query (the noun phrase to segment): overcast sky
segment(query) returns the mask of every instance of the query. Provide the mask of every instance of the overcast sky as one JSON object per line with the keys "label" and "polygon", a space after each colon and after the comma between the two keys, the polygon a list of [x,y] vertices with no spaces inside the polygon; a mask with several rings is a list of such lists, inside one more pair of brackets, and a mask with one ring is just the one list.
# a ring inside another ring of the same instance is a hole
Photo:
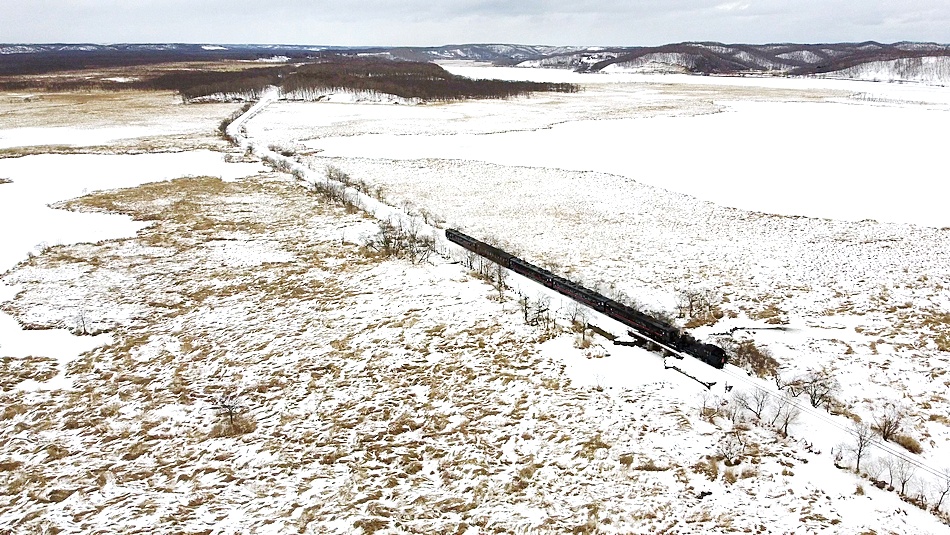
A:
{"label": "overcast sky", "polygon": [[950,0],[421,0],[0,0],[0,43],[92,42],[97,43],[167,42],[344,45],[399,45],[430,46],[465,43],[503,43],[569,45],[654,45],[684,41],[717,41],[731,43],[881,41],[933,41],[950,44]]}

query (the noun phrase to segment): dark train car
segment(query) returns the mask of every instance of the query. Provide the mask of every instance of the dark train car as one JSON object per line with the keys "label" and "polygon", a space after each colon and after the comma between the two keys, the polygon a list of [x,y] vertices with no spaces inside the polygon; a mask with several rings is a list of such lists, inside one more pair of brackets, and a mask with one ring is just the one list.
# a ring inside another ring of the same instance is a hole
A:
{"label": "dark train car", "polygon": [[513,257],[513,255],[453,229],[447,229],[445,232],[447,239],[506,268],[510,268],[510,261]]}
{"label": "dark train car", "polygon": [[656,319],[633,308],[618,302],[610,300],[606,314],[626,325],[633,327],[638,331],[649,336],[653,337],[656,341],[672,345],[676,342],[679,337],[679,329]]}
{"label": "dark train car", "polygon": [[716,368],[723,368],[727,359],[724,351],[718,346],[698,342],[691,335],[681,332],[678,328],[623,304],[523,260],[517,257],[453,229],[446,229],[445,234],[447,239],[527,278],[531,279],[627,326],[639,333],[656,341],[670,346],[677,350],[688,354]]}

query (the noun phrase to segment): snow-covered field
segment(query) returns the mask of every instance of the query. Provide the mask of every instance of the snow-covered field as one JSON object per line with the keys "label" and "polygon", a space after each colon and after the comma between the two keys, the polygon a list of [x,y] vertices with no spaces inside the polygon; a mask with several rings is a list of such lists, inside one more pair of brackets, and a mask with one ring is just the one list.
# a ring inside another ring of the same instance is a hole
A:
{"label": "snow-covered field", "polygon": [[[833,369],[843,386],[841,397],[850,411],[869,421],[892,399],[913,406],[912,434],[924,441],[926,466],[940,469],[949,450],[945,372],[948,367],[946,312],[950,308],[947,216],[942,204],[939,125],[948,118],[948,93],[945,89],[820,80],[693,78],[679,85],[680,77],[585,77],[560,71],[528,71],[534,80],[588,82],[577,95],[538,95],[512,103],[480,102],[432,106],[386,108],[276,103],[245,126],[251,138],[260,144],[297,148],[316,172],[330,164],[384,189],[391,204],[426,211],[452,226],[492,239],[536,262],[594,286],[620,290],[648,307],[673,312],[677,291],[697,287],[718,289],[732,313],[704,334],[767,327],[777,317],[784,329],[745,331],[777,355],[788,375],[824,366]],[[486,77],[515,77],[522,69],[484,69]],[[815,440],[838,440],[819,433]]]}
{"label": "snow-covered field", "polygon": [[222,119],[239,107],[232,103],[197,106],[183,106],[178,95],[161,92],[145,94],[131,91],[127,92],[25,93],[0,93],[0,154],[15,155],[49,152],[73,153],[81,151],[122,153],[155,150],[171,151],[192,148],[222,148],[221,140],[210,135]]}
{"label": "snow-covered field", "polygon": [[[13,532],[270,533],[304,532],[785,533],[941,533],[950,531],[935,517],[833,464],[849,420],[803,406],[786,439],[754,418],[730,418],[725,383],[742,392],[767,387],[731,368],[722,374],[693,362],[682,367],[717,383],[710,398],[698,384],[663,368],[663,358],[638,348],[613,346],[599,337],[583,350],[577,333],[525,325],[514,294],[499,302],[496,291],[453,261],[452,249],[421,264],[379,257],[359,245],[378,228],[365,214],[326,204],[284,174],[259,173],[259,165],[226,163],[213,152],[136,155],[43,155],[0,160],[0,199],[23,238],[3,237],[4,270],[33,249],[33,256],[4,275],[4,308],[24,324],[109,333],[77,338],[60,331],[20,331],[15,346],[3,333],[0,435],[0,529]],[[904,494],[935,500],[950,443],[950,402],[945,397],[948,353],[937,346],[949,325],[932,320],[949,311],[948,231],[907,223],[942,218],[927,205],[870,215],[880,197],[898,198],[900,187],[822,207],[829,219],[768,215],[764,200],[779,199],[797,216],[805,184],[827,184],[820,160],[802,166],[803,146],[859,152],[883,150],[836,137],[842,130],[807,131],[807,117],[855,118],[868,138],[876,118],[897,116],[911,129],[946,114],[942,93],[911,100],[889,90],[822,81],[709,81],[617,76],[572,95],[539,95],[529,99],[422,106],[275,102],[244,123],[252,146],[261,154],[271,145],[295,149],[317,180],[329,164],[369,183],[390,205],[493,240],[526,258],[606,291],[622,291],[649,308],[672,311],[677,290],[708,286],[723,295],[724,320],[697,331],[707,336],[732,329],[772,350],[788,375],[828,364],[842,384],[841,401],[866,420],[887,400],[901,400],[913,413],[904,430],[925,444],[921,457],[874,448],[864,468],[887,480],[886,461],[908,456],[918,469]],[[768,164],[790,177],[780,190],[764,171],[749,195],[721,169],[766,165],[748,146],[771,150]],[[798,125],[800,136],[772,128],[772,144],[755,128],[764,111]],[[717,180],[742,203],[711,197]],[[536,299],[540,290],[512,277],[510,283]],[[909,163],[908,176],[933,161],[927,154]],[[624,138],[647,123],[657,136]],[[12,147],[30,143],[7,130]],[[44,205],[90,193],[51,210]],[[562,320],[568,305],[552,301]]]}

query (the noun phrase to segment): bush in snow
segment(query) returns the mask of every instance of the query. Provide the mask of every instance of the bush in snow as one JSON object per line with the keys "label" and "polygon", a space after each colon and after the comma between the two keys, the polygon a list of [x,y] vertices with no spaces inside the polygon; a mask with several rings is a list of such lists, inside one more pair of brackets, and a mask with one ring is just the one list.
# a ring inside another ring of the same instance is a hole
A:
{"label": "bush in snow", "polygon": [[763,378],[778,376],[780,364],[772,355],[768,349],[758,347],[752,339],[746,339],[737,341],[730,337],[718,337],[717,342],[726,352],[729,358],[729,363],[734,365]]}
{"label": "bush in snow", "polygon": [[901,430],[905,419],[907,415],[906,410],[893,403],[888,403],[884,410],[874,416],[874,420],[873,429],[880,434],[881,438],[886,441],[895,438]]}
{"label": "bush in snow", "polygon": [[420,263],[426,261],[435,250],[435,241],[433,237],[422,234],[417,226],[411,223],[407,224],[400,220],[380,221],[378,233],[367,238],[364,244],[365,249],[383,257],[393,257],[406,258],[413,263]]}
{"label": "bush in snow", "polygon": [[898,444],[911,453],[919,454],[923,452],[923,448],[919,441],[909,436],[900,434],[893,437],[893,441]]}

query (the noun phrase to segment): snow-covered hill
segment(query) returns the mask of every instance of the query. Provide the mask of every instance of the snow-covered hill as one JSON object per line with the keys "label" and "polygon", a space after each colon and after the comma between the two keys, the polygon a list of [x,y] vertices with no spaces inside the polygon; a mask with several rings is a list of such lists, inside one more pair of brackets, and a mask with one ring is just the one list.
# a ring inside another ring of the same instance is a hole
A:
{"label": "snow-covered hill", "polygon": [[874,81],[894,82],[898,81],[917,82],[936,85],[943,85],[950,84],[950,56],[907,58],[885,61],[874,61],[821,75],[830,78],[839,78]]}
{"label": "snow-covered hill", "polygon": [[502,44],[464,44],[427,47],[348,47],[289,45],[214,44],[0,44],[0,72],[44,72],[89,66],[130,65],[164,61],[242,59],[257,60],[280,56],[299,61],[312,61],[324,54],[340,53],[412,61],[479,61],[502,65],[561,68],[582,71],[687,72],[697,74],[735,74],[804,75],[836,72],[836,76],[861,79],[902,80],[941,83],[945,82],[945,68],[934,66],[950,55],[950,46],[933,43],[904,43],[884,44],[875,42],[820,44],[728,44],[712,42],[685,42],[652,47],[597,47]]}

